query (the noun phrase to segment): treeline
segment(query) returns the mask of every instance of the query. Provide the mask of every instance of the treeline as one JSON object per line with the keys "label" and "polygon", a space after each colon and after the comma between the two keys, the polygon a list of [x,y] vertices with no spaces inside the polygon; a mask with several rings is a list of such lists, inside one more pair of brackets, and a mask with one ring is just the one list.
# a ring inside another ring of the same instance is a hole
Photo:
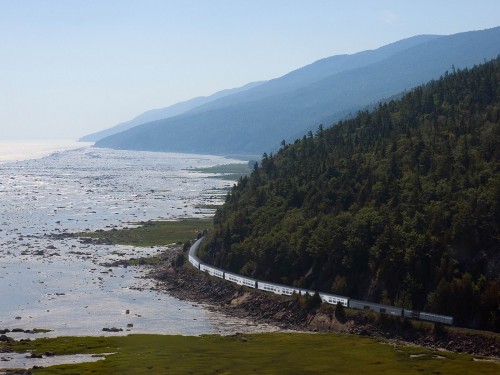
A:
{"label": "treeline", "polygon": [[315,135],[311,132],[293,144],[283,144],[277,155],[264,155],[260,166],[256,165],[251,175],[240,179],[214,217],[215,228],[201,250],[202,257],[209,263],[236,272],[261,279],[345,295],[351,297],[454,316],[456,324],[499,331],[500,325],[500,57],[479,67],[447,73],[440,79],[406,93],[400,100],[384,103],[371,113],[367,111],[327,129],[320,126]]}

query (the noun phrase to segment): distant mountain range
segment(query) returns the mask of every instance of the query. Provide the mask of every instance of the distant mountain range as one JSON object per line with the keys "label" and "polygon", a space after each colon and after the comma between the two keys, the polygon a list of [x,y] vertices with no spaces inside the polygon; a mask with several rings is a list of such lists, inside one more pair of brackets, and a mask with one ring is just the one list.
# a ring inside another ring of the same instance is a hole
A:
{"label": "distant mountain range", "polygon": [[500,54],[500,27],[491,29],[461,33],[449,36],[423,35],[402,40],[372,51],[366,51],[350,55],[340,55],[323,59],[278,78],[216,98],[210,98],[205,102],[192,102],[190,107],[181,113],[173,111],[168,113],[171,117],[145,123],[97,141],[94,146],[119,149],[185,152],[216,154],[259,154],[276,150],[282,140],[291,142],[322,124],[326,126],[359,110],[433,79],[437,79],[447,71],[469,67],[496,57]]}
{"label": "distant mountain range", "polygon": [[87,135],[78,140],[82,142],[94,142],[120,132],[122,132],[138,125],[154,121],[173,117],[189,111],[195,108],[224,97],[225,96],[232,95],[259,86],[262,82],[253,82],[238,88],[223,90],[209,96],[201,96],[163,108],[150,110],[145,112],[126,122],[121,123],[111,128],[107,129]]}

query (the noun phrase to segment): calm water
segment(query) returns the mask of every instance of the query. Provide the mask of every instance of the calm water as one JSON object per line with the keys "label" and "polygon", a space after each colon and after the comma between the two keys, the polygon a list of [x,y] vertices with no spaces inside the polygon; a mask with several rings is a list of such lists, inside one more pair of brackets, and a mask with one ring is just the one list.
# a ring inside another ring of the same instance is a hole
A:
{"label": "calm water", "polygon": [[55,152],[91,146],[93,143],[78,142],[65,140],[53,141],[0,141],[0,164],[9,162],[32,159],[41,158],[49,155]]}
{"label": "calm water", "polygon": [[137,267],[108,269],[100,264],[110,260],[149,255],[166,248],[137,248],[125,246],[85,245],[73,239],[57,240],[49,235],[58,233],[121,227],[137,221],[155,219],[176,219],[188,217],[205,217],[212,213],[199,205],[218,203],[232,183],[211,175],[195,172],[194,168],[225,164],[236,161],[213,156],[119,151],[81,147],[77,149],[56,152],[40,159],[31,159],[32,154],[19,157],[28,160],[0,164],[0,328],[45,328],[55,330],[48,336],[75,335],[101,335],[104,327],[122,328],[124,333],[160,333],[193,335],[241,330],[246,322],[227,319],[204,308],[151,290],[152,285]]}

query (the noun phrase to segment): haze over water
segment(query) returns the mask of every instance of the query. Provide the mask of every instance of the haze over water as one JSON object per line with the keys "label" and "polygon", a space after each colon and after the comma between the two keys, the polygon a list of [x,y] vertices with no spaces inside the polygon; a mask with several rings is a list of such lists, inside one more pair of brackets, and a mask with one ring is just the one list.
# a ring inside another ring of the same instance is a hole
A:
{"label": "haze over water", "polygon": [[101,263],[131,257],[148,256],[166,248],[136,248],[132,247],[83,244],[76,239],[56,239],[52,234],[119,227],[140,221],[192,217],[205,217],[212,212],[197,206],[217,203],[219,198],[232,183],[191,169],[235,162],[221,157],[194,155],[119,151],[81,147],[76,149],[57,152],[40,159],[32,159],[34,149],[22,156],[28,160],[0,164],[0,328],[19,328],[26,329],[43,328],[55,330],[48,335],[101,335],[104,327],[119,327],[126,333],[166,333],[195,335],[230,330],[232,322],[225,323],[223,318],[203,308],[151,290],[153,284],[143,277],[145,272],[137,267],[104,267]]}
{"label": "haze over water", "polygon": [[7,141],[0,141],[0,165],[9,162],[26,160],[40,158],[47,156],[55,152],[57,152],[91,146],[92,143],[80,142],[64,140],[46,141],[27,140]]}

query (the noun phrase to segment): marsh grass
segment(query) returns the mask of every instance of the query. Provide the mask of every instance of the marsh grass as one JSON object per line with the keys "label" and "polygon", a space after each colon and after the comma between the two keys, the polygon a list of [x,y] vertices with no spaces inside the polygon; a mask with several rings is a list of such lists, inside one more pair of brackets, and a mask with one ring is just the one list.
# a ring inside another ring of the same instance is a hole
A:
{"label": "marsh grass", "polygon": [[109,353],[104,360],[98,362],[56,366],[34,370],[33,374],[347,374],[402,374],[419,374],[423,373],[444,374],[491,374],[500,372],[499,363],[473,361],[470,355],[431,351],[420,347],[402,346],[387,342],[381,342],[371,338],[347,335],[329,334],[276,333],[227,336],[209,335],[196,337],[192,336],[135,335],[115,337],[65,337],[37,340],[25,343],[19,343],[15,346],[16,350],[33,350],[37,353],[52,352],[62,354],[88,353],[92,354]]}
{"label": "marsh grass", "polygon": [[220,206],[222,205],[217,204],[203,204],[195,206],[196,209],[215,210],[222,207]]}
{"label": "marsh grass", "polygon": [[252,170],[247,163],[236,163],[232,164],[227,164],[204,168],[198,168],[193,170],[198,172],[218,174],[220,175],[214,177],[225,180],[237,180],[241,177],[250,174]]}
{"label": "marsh grass", "polygon": [[227,164],[210,167],[204,168],[200,168],[194,169],[194,171],[208,173],[218,173],[241,174],[248,174],[251,170],[247,163],[234,163],[232,164]]}
{"label": "marsh grass", "polygon": [[54,331],[50,329],[38,328],[34,328],[33,331],[35,333],[46,333]]}
{"label": "marsh grass", "polygon": [[209,230],[212,226],[212,220],[192,219],[187,220],[173,221],[155,221],[141,222],[138,227],[121,229],[115,229],[106,231],[100,230],[93,232],[83,232],[74,234],[75,237],[87,237],[99,239],[107,243],[114,244],[140,246],[157,246],[166,245],[174,243],[183,243],[194,238],[205,229]]}

